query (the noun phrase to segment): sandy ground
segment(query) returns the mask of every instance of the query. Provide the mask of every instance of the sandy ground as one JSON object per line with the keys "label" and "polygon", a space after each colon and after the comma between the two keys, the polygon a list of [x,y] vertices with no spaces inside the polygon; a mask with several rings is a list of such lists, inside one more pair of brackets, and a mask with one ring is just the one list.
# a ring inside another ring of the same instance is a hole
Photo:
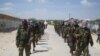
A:
{"label": "sandy ground", "polygon": [[[38,44],[35,49],[36,49],[36,52],[35,53],[31,50],[32,53],[31,56],[71,56],[69,52],[69,48],[66,42],[65,44],[62,38],[62,37],[59,36],[55,33],[54,28],[53,26],[49,25],[47,29],[46,28],[45,33],[42,37],[42,38],[38,43]],[[18,49],[15,44],[16,35],[16,31],[12,31],[14,32],[4,33],[0,33],[0,56],[18,56]],[[99,49],[100,45],[97,43],[96,42],[97,36],[94,34],[92,34],[94,43],[94,45],[92,48],[90,45],[90,52],[91,56],[100,56],[100,52],[99,54],[100,51],[100,47]]]}

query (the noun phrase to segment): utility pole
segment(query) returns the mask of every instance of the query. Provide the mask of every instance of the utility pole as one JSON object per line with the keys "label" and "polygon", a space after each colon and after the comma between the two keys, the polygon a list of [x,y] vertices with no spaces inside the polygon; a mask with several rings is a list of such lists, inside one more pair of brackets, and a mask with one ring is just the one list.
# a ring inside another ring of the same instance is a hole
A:
{"label": "utility pole", "polygon": [[69,20],[70,18],[70,11],[69,13]]}
{"label": "utility pole", "polygon": [[66,8],[66,11],[68,11],[68,18],[70,19],[71,18],[71,14],[69,10]]}

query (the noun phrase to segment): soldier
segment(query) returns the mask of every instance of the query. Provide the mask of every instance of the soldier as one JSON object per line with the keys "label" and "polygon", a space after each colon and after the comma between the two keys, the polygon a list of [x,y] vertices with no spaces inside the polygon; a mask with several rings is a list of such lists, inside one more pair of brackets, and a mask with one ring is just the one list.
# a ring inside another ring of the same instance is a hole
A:
{"label": "soldier", "polygon": [[60,35],[59,29],[60,30],[59,26],[61,26],[57,23],[55,23],[55,30],[58,35]]}
{"label": "soldier", "polygon": [[61,25],[61,33],[63,39],[64,37],[64,26],[65,28],[64,20]]}
{"label": "soldier", "polygon": [[35,39],[36,45],[38,41],[41,36],[40,33],[40,27],[39,22],[36,22],[35,25],[35,32],[34,30],[35,34]]}
{"label": "soldier", "polygon": [[[80,32],[80,28],[78,22],[78,20],[74,19],[73,21],[75,22],[73,22],[74,26],[73,25],[74,31],[73,33],[75,40],[76,38],[75,42],[76,40],[75,45],[75,50],[76,48],[77,43],[77,39],[79,36]],[[77,35],[77,36],[76,37],[76,35]]]}
{"label": "soldier", "polygon": [[39,22],[40,30],[40,35],[41,37],[44,33],[44,31],[45,27],[43,22]]}
{"label": "soldier", "polygon": [[83,50],[83,56],[89,56],[89,51],[88,46],[90,42],[91,46],[93,46],[93,41],[91,35],[90,30],[87,26],[88,22],[87,24],[87,21],[82,21],[82,28],[80,30],[80,36],[77,41],[77,47],[75,55],[78,56],[80,56],[82,53]]}
{"label": "soldier", "polygon": [[99,23],[99,27],[97,31],[98,38],[97,39],[97,43],[98,41],[100,45],[100,25]]}
{"label": "soldier", "polygon": [[69,25],[68,21],[65,21],[64,25],[63,26],[63,34],[64,42],[66,43],[68,39],[67,39],[69,36],[70,24]]}
{"label": "soldier", "polygon": [[[32,22],[31,21],[29,26],[30,27],[30,34],[31,34],[31,38],[30,39],[32,39],[30,40],[32,43],[33,44],[33,51],[35,51],[36,44],[35,44],[35,38],[37,38],[35,37],[35,23]],[[31,47],[31,46],[30,47]],[[31,48],[30,48],[31,49]]]}
{"label": "soldier", "polygon": [[68,44],[70,48],[70,52],[72,56],[74,55],[74,51],[76,50],[76,39],[74,33],[75,35],[75,31],[78,26],[76,22],[74,20],[74,19],[70,21],[70,26],[69,33],[69,37],[67,38],[68,40]]}
{"label": "soldier", "polygon": [[30,56],[30,40],[29,42],[30,38],[30,33],[29,33],[27,20],[25,20],[22,22],[22,26],[21,24],[17,32],[16,41],[16,45],[19,49],[19,56],[23,56],[23,51],[25,48],[26,56]]}

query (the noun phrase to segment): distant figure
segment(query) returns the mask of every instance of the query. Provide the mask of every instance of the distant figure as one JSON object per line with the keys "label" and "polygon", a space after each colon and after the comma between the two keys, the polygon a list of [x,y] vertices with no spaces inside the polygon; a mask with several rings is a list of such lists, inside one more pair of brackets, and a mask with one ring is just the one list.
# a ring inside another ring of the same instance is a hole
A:
{"label": "distant figure", "polygon": [[44,21],[45,29],[47,28],[47,21],[46,20]]}
{"label": "distant figure", "polygon": [[99,28],[97,30],[97,36],[98,34],[97,43],[98,41],[100,45],[100,25],[99,23]]}

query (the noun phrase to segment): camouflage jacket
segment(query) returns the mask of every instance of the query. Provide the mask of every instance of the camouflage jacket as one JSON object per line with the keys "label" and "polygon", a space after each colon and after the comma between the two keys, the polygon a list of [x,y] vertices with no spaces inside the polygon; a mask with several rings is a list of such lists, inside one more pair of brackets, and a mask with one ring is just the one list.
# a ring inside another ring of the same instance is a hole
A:
{"label": "camouflage jacket", "polygon": [[65,37],[69,37],[70,31],[70,26],[67,26],[63,28],[64,30],[63,29]]}
{"label": "camouflage jacket", "polygon": [[17,32],[16,41],[16,45],[17,47],[21,46],[25,46],[29,41],[29,38],[28,31],[25,31],[21,25],[20,25]]}
{"label": "camouflage jacket", "polygon": [[75,38],[78,40],[81,36],[81,28],[79,27],[75,27],[74,29],[74,33],[73,33]]}
{"label": "camouflage jacket", "polygon": [[83,46],[88,46],[89,42],[90,43],[92,47],[93,43],[93,41],[90,31],[90,29],[86,27],[84,28],[79,29],[81,30],[80,35],[81,33],[81,38],[79,38],[79,40],[78,45]]}

